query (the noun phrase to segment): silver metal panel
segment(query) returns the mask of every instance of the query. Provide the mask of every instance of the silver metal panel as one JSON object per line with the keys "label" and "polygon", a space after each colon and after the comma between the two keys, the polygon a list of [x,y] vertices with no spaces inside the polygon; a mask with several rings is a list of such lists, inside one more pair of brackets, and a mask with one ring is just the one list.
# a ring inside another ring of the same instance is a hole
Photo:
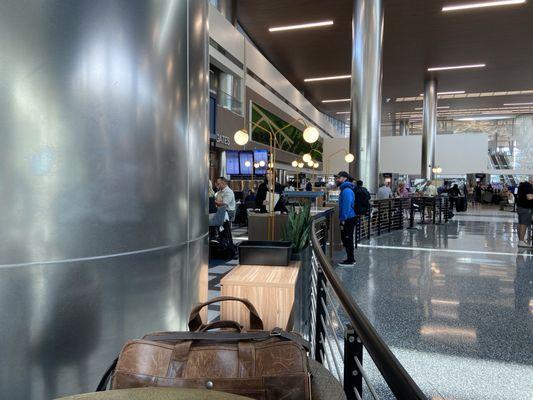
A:
{"label": "silver metal panel", "polygon": [[400,120],[400,136],[408,136],[409,134],[409,121],[407,120]]}
{"label": "silver metal panel", "polygon": [[435,147],[437,128],[437,81],[434,79],[429,79],[425,81],[424,88],[423,115],[422,149],[421,168],[421,178],[426,179],[433,179],[433,174],[432,169],[435,165]]}
{"label": "silver metal panel", "polygon": [[378,185],[379,161],[379,150],[381,115],[382,52],[383,30],[383,6],[381,0],[355,0],[352,24],[352,58],[351,101],[350,152],[355,155],[355,162],[350,165],[350,171],[353,177],[363,180],[366,187],[372,192],[376,192]]}
{"label": "silver metal panel", "polygon": [[189,193],[188,205],[189,209],[189,234],[191,238],[196,238],[203,234],[208,224],[207,214],[208,202],[209,148],[209,130],[206,121],[209,97],[208,90],[208,82],[209,78],[208,71],[208,49],[203,44],[208,41],[207,21],[205,17],[207,13],[207,1],[189,1],[189,8],[189,69],[189,137],[188,165],[189,173],[188,177]]}
{"label": "silver metal panel", "polygon": [[0,2],[0,200],[2,205],[0,239],[0,385],[3,397],[11,399],[45,399],[94,389],[101,375],[126,340],[158,329],[184,329],[189,308],[199,297],[190,287],[197,287],[206,264],[198,249],[205,242],[208,139],[207,134],[207,47],[206,32],[207,6],[205,0],[172,1],[112,0],[58,2],[50,0],[35,2],[7,0]]}

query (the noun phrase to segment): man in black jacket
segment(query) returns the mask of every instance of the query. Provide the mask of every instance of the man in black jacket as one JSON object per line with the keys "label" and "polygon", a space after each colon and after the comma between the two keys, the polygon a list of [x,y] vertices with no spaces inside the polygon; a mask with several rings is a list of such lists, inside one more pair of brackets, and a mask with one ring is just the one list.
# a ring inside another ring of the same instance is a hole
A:
{"label": "man in black jacket", "polygon": [[260,209],[261,212],[267,212],[267,207],[272,198],[267,194],[274,192],[280,196],[278,201],[274,206],[274,211],[279,211],[286,212],[286,208],[284,204],[284,200],[282,199],[283,189],[282,185],[274,181],[271,170],[267,170],[264,182],[259,185],[257,192],[255,201],[256,203],[256,209]]}
{"label": "man in black jacket", "polygon": [[531,225],[532,221],[533,199],[533,175],[530,175],[528,181],[521,182],[519,186],[516,201],[516,207],[519,221],[518,230],[518,234],[519,238],[518,247],[530,247],[532,246],[524,241],[527,228]]}

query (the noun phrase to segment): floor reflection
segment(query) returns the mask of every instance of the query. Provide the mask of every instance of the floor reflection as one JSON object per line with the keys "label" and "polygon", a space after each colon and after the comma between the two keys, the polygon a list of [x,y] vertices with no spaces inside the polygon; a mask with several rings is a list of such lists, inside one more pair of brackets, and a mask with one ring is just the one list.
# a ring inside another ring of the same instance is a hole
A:
{"label": "floor reflection", "polygon": [[415,379],[431,396],[458,399],[490,399],[533,398],[533,293],[533,251],[521,251],[517,253],[513,214],[494,211],[475,210],[469,214],[459,216],[451,223],[440,225],[418,225],[416,229],[395,232],[367,241],[357,252],[357,266],[352,269],[339,269],[338,273],[375,326]]}

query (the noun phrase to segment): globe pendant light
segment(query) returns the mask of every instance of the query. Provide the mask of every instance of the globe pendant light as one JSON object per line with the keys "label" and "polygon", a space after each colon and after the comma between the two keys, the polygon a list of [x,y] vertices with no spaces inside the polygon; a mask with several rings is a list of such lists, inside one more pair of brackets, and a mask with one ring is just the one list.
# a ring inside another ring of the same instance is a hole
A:
{"label": "globe pendant light", "polygon": [[313,167],[314,166],[314,162],[313,160],[309,160],[307,163],[307,164],[309,167]]}
{"label": "globe pendant light", "polygon": [[345,160],[348,164],[349,163],[353,162],[355,158],[353,154],[349,153],[345,155]]}
{"label": "globe pendant light", "polygon": [[292,167],[296,168],[298,165],[298,161],[295,160],[291,163]]}
{"label": "globe pendant light", "polygon": [[249,136],[246,130],[244,129],[239,129],[234,135],[234,139],[235,143],[241,146],[243,146],[248,143],[249,139]]}
{"label": "globe pendant light", "polygon": [[318,140],[319,136],[319,132],[317,128],[313,126],[309,126],[304,130],[303,135],[304,140],[309,143],[314,143]]}
{"label": "globe pendant light", "polygon": [[304,162],[308,162],[311,161],[312,158],[310,154],[308,153],[306,154],[304,154],[302,158]]}

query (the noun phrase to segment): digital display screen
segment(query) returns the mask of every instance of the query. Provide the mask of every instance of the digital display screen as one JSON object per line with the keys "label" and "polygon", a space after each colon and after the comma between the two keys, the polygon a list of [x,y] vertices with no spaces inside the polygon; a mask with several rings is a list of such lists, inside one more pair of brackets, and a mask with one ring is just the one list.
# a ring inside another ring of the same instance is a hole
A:
{"label": "digital display screen", "polygon": [[[251,151],[241,151],[240,153],[239,151],[240,167],[240,171],[241,175],[250,175],[253,173],[254,153]],[[246,163],[248,161],[250,165],[247,168]]]}
{"label": "digital display screen", "polygon": [[239,162],[239,152],[237,151],[226,151],[226,173],[229,175],[239,175],[240,173]]}
{"label": "digital display screen", "polygon": [[260,175],[265,175],[266,173],[268,161],[268,154],[267,150],[254,150],[254,162],[259,164],[262,160],[264,162],[264,166],[255,169],[255,174]]}

